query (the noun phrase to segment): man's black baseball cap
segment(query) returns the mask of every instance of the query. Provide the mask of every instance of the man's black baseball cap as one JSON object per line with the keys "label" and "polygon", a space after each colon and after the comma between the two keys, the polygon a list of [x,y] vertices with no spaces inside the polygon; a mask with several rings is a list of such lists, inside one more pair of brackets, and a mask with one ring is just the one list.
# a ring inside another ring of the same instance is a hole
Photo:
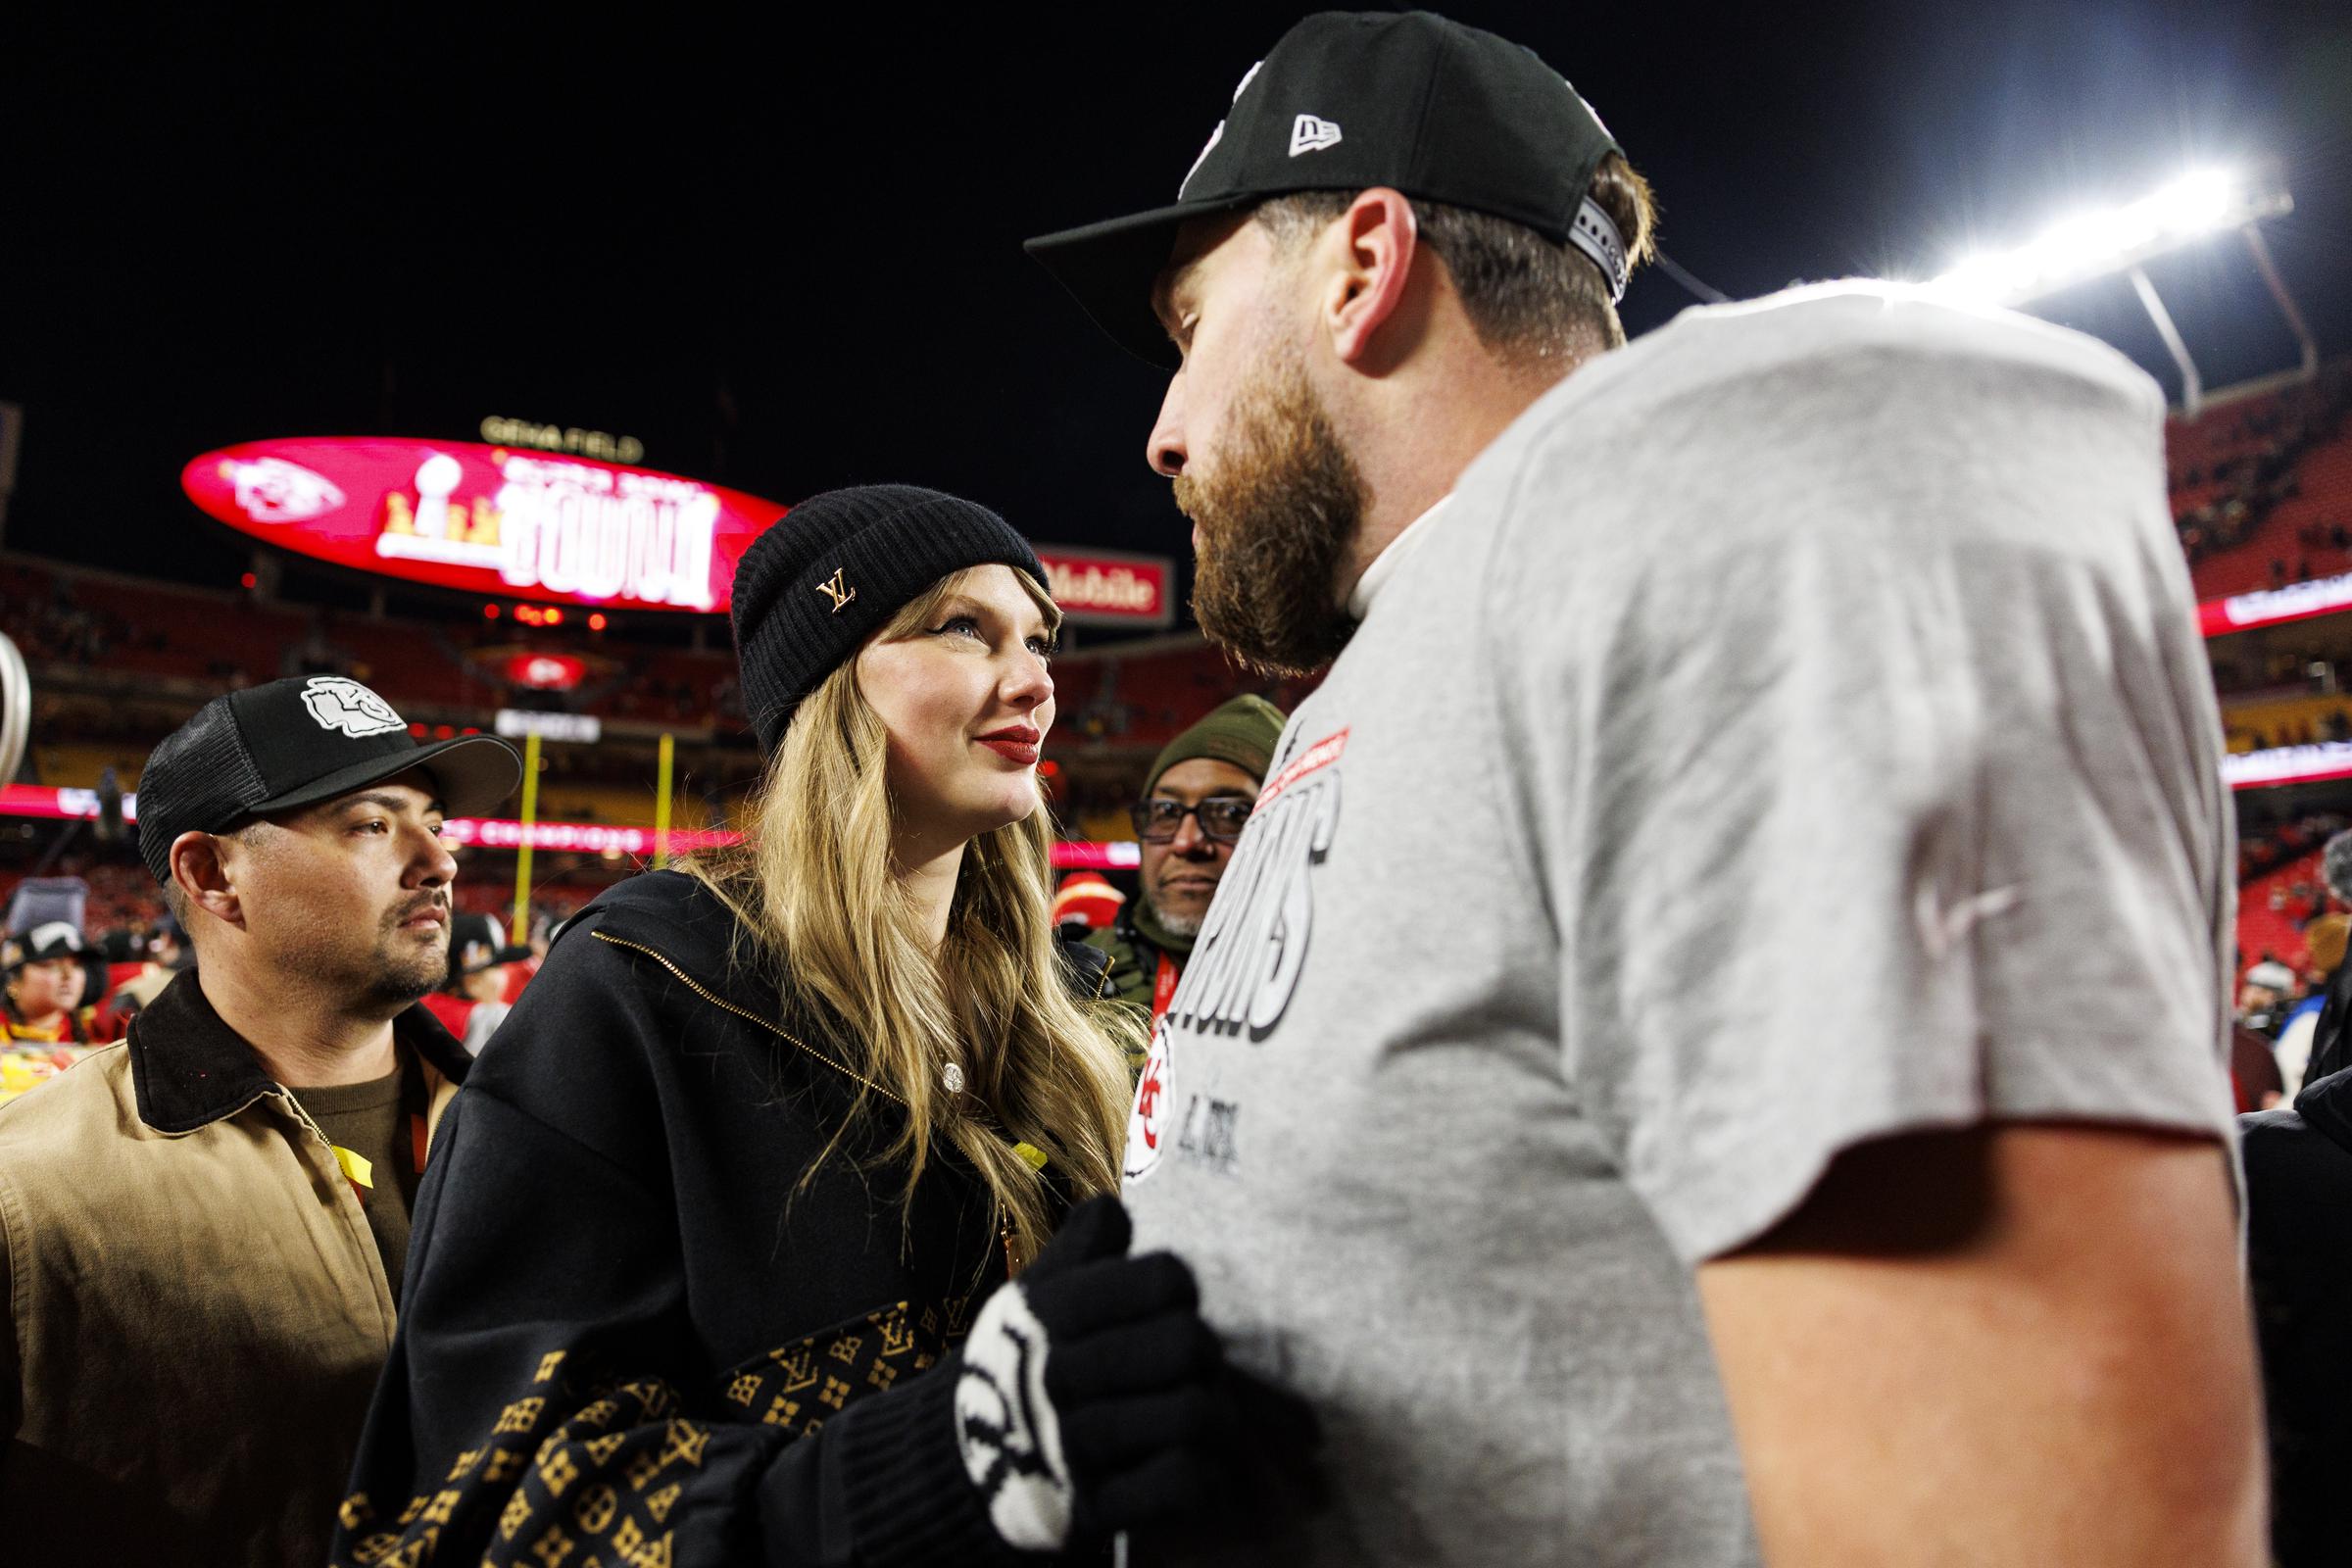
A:
{"label": "man's black baseball cap", "polygon": [[1590,107],[1560,75],[1525,47],[1432,14],[1330,14],[1305,17],[1242,79],[1227,117],[1214,129],[1170,206],[1032,239],[1025,246],[1121,345],[1148,360],[1174,369],[1179,359],[1150,307],[1150,286],[1168,261],[1178,225],[1189,220],[1251,207],[1270,197],[1305,190],[1391,187],[1410,198],[1479,211],[1521,224],[1590,256],[1621,296],[1630,266],[1624,236],[1587,193],[1601,158],[1618,147]]}
{"label": "man's black baseball cap", "polygon": [[476,815],[501,804],[521,781],[520,761],[512,748],[494,736],[466,736],[419,746],[405,721],[379,695],[346,676],[314,675],[285,678],[214,699],[153,750],[137,783],[136,823],[142,857],[159,882],[170,882],[170,847],[182,832],[222,832],[254,816],[308,807],[420,766],[431,774],[449,815]]}

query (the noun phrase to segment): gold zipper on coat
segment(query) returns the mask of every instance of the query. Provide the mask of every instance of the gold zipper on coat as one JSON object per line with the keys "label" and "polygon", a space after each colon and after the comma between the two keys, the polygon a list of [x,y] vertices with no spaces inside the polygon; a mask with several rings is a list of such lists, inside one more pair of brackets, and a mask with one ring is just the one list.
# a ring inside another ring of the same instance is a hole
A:
{"label": "gold zipper on coat", "polygon": [[658,962],[675,978],[704,1000],[775,1035],[876,1093],[906,1108],[906,1102],[884,1087],[861,1075],[768,1020],[719,998],[689,975],[667,956],[646,946],[595,930],[590,935],[607,943],[640,953]]}

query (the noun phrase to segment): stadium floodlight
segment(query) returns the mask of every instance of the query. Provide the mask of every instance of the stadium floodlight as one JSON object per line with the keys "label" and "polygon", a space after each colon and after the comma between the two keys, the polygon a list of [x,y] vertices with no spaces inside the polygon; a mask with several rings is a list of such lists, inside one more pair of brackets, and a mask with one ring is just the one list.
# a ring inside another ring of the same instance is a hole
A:
{"label": "stadium floodlight", "polygon": [[2121,273],[2130,280],[2183,376],[2183,405],[2193,416],[2201,397],[2201,379],[2179,332],[2145,271],[2144,263],[2233,228],[2242,235],[2265,281],[2300,343],[2304,374],[2316,373],[2317,345],[2273,262],[2258,224],[2293,211],[2292,198],[2276,178],[2229,169],[2193,169],[2140,200],[2119,207],[2086,210],[2062,220],[2030,243],[2011,250],[1971,255],[1930,283],[1931,288],[1975,302],[2019,308],[2078,284]]}
{"label": "stadium floodlight", "polygon": [[2221,230],[2243,227],[2291,211],[2292,199],[2276,183],[2248,179],[2229,170],[2209,169],[2188,172],[2146,197],[2123,207],[2089,210],[2066,218],[2030,243],[2013,250],[1970,257],[1935,280],[1932,286],[2005,306],[2020,306],[2078,283],[2122,272]]}

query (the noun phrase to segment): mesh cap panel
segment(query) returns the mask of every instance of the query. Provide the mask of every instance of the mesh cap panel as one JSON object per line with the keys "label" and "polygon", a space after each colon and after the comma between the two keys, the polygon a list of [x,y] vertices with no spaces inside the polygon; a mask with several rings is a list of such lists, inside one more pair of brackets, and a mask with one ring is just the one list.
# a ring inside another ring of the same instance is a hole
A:
{"label": "mesh cap panel", "polygon": [[226,699],[216,699],[155,750],[142,773],[136,795],[138,839],[141,856],[159,882],[170,882],[169,850],[175,837],[186,831],[216,831],[226,827],[267,797],[267,788],[239,731]]}

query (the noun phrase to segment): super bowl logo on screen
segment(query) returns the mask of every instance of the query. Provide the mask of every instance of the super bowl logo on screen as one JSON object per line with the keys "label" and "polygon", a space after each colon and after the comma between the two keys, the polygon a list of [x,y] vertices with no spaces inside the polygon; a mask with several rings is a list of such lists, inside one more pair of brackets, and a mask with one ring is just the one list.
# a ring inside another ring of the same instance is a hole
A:
{"label": "super bowl logo on screen", "polygon": [[432,453],[417,466],[411,490],[387,492],[376,548],[381,557],[474,565],[497,572],[512,587],[543,586],[557,593],[601,601],[623,597],[706,612],[714,606],[710,571],[719,505],[716,496],[695,482],[566,460],[498,452],[492,454],[501,480],[493,493],[465,495],[465,467],[447,453]]}
{"label": "super bowl logo on screen", "polygon": [[782,506],[702,481],[582,458],[466,443],[385,438],[301,438],[246,444],[199,457],[182,471],[183,489],[217,519],[272,543],[343,566],[466,591],[618,606],[712,612],[725,609],[734,564],[753,539],[786,511]]}

